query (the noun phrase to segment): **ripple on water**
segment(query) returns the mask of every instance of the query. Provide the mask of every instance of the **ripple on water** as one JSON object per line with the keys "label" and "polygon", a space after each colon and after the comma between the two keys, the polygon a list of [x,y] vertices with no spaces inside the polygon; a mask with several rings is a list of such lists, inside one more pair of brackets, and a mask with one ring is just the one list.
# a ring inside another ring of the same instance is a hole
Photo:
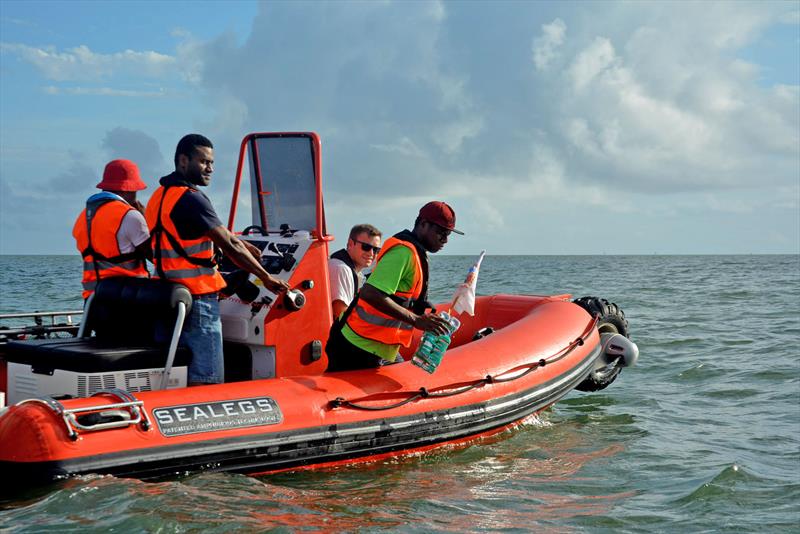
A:
{"label": "ripple on water", "polygon": [[[750,521],[754,524],[760,520],[765,522],[761,524],[761,528],[772,527],[786,527],[790,525],[797,526],[796,517],[792,522],[791,514],[782,518],[763,512],[771,503],[793,499],[795,503],[800,495],[800,482],[782,483],[775,480],[756,476],[744,469],[735,463],[724,468],[710,479],[702,483],[688,494],[673,501],[687,513],[697,514],[708,519],[707,513],[722,508],[725,512],[721,517],[727,516],[732,517],[738,514],[748,514]],[[783,506],[788,511],[791,507]],[[753,517],[754,513],[761,518]]]}
{"label": "ripple on water", "polygon": [[711,501],[717,499],[727,499],[734,495],[736,485],[746,483],[744,482],[758,480],[758,478],[751,475],[735,464],[724,468],[709,480],[704,482],[687,495],[674,501],[677,504],[690,505],[697,502]]}
{"label": "ripple on water", "polygon": [[762,390],[734,388],[729,389],[724,389],[709,391],[705,391],[705,396],[716,399],[745,399],[759,396],[763,394]]}
{"label": "ripple on water", "polygon": [[750,378],[767,383],[778,383],[786,381],[794,377],[793,373],[797,371],[789,368],[782,369],[770,368],[764,368],[766,369],[751,373]]}
{"label": "ripple on water", "polygon": [[703,362],[698,362],[693,365],[677,373],[676,378],[682,381],[691,383],[698,382],[710,381],[714,378],[725,375],[726,371],[714,365]]}

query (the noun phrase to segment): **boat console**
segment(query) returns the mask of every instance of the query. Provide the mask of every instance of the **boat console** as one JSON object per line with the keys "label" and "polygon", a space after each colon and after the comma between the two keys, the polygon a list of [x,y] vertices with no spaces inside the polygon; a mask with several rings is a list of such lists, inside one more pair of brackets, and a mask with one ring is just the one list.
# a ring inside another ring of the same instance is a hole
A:
{"label": "boat console", "polygon": [[[322,199],[320,141],[315,133],[255,133],[246,136],[242,142],[227,228],[260,249],[262,266],[271,274],[289,283],[291,291],[279,296],[265,288],[258,279],[223,259],[219,267],[228,284],[220,304],[224,343],[226,382],[298,375],[320,375],[328,365],[323,349],[332,320],[327,266],[329,241],[333,239],[326,231]],[[249,185],[249,196],[240,199],[239,193],[243,184]]]}

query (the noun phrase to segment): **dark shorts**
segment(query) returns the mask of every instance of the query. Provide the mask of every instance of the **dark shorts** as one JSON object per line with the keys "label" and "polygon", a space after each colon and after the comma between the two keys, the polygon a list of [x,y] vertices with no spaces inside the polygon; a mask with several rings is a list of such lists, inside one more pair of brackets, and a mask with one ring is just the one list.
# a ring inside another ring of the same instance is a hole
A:
{"label": "dark shorts", "polygon": [[328,342],[325,348],[328,359],[328,365],[326,372],[364,369],[381,367],[382,359],[375,355],[355,346],[342,335],[341,330],[335,323],[331,330]]}

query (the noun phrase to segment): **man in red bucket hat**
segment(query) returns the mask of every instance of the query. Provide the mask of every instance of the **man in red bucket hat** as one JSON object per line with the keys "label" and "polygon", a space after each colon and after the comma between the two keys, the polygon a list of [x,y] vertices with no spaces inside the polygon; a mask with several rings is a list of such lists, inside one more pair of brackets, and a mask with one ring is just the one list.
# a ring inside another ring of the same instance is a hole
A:
{"label": "man in red bucket hat", "polygon": [[73,234],[78,249],[84,259],[83,282],[83,298],[88,298],[101,278],[124,276],[149,277],[144,261],[152,257],[149,241],[149,233],[143,213],[145,209],[136,198],[137,191],[145,189],[147,185],[141,180],[138,167],[132,161],[119,159],[108,163],[105,168],[102,181],[96,186],[103,191],[93,195],[86,201],[86,207],[77,218],[73,228]]}
{"label": "man in red bucket hat", "polygon": [[427,300],[428,278],[427,252],[436,253],[444,247],[451,233],[464,234],[455,228],[455,211],[445,202],[433,201],[421,207],[412,231],[404,230],[385,242],[376,260],[375,268],[361,290],[340,319],[334,321],[326,348],[329,361],[328,372],[376,367],[397,361],[399,348],[410,345],[414,328],[439,334],[449,333],[448,324],[443,318],[426,311],[431,307]]}

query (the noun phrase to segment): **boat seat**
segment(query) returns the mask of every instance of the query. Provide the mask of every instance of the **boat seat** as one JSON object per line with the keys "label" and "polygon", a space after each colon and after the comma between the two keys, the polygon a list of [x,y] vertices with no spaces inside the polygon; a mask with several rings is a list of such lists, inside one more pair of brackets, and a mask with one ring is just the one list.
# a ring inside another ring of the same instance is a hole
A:
{"label": "boat seat", "polygon": [[[164,367],[167,362],[171,336],[178,316],[179,303],[183,303],[188,314],[193,299],[184,285],[156,279],[117,277],[100,280],[88,302],[79,337],[20,341],[9,341],[5,346],[5,359],[9,362],[31,365],[35,372],[50,374],[56,369],[78,372],[97,372],[155,368]],[[191,359],[191,352],[186,348],[178,347],[173,365],[186,366]],[[155,342],[157,331],[162,332],[163,342]]]}
{"label": "boat seat", "polygon": [[[10,362],[30,365],[35,373],[51,375],[54,369],[83,373],[107,372],[127,370],[163,368],[167,357],[168,345],[152,345],[122,346],[93,337],[89,338],[51,339],[7,342],[5,359]],[[191,359],[191,351],[184,347],[179,347],[176,353],[174,366],[188,366]]]}

